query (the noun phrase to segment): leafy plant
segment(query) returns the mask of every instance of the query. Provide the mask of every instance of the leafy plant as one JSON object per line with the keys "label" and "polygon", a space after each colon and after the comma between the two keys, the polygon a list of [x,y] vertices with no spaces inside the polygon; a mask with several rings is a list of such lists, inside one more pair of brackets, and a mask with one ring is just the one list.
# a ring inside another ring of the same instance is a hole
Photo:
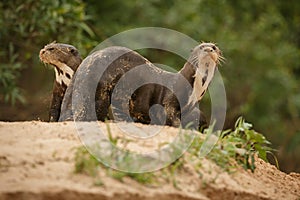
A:
{"label": "leafy plant", "polygon": [[[236,168],[235,164],[242,165],[246,169],[250,169],[251,171],[255,171],[255,156],[256,154],[261,158],[267,162],[267,153],[272,153],[273,148],[268,147],[271,143],[261,134],[252,129],[252,124],[248,123],[241,117],[235,122],[235,129],[231,131],[232,130],[223,131],[220,135],[218,142],[212,150],[207,156],[207,158],[213,160],[217,164],[223,168],[229,171]],[[199,145],[194,148],[199,149]],[[213,127],[209,127],[208,129],[213,129]]]}
{"label": "leafy plant", "polygon": [[14,105],[16,101],[21,101],[19,102],[25,103],[25,99],[22,95],[21,90],[16,85],[17,77],[19,76],[22,66],[20,62],[18,62],[18,54],[14,54],[14,47],[11,42],[9,44],[7,56],[8,58],[7,63],[1,63],[0,66],[0,98],[2,93],[5,102],[10,102]]}

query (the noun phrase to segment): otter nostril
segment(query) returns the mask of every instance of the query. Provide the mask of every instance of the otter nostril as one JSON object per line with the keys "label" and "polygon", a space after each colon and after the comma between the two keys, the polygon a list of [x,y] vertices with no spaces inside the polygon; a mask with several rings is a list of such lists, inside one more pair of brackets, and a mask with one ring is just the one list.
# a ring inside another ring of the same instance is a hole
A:
{"label": "otter nostril", "polygon": [[40,55],[42,55],[46,53],[46,51],[47,50],[43,49],[40,51]]}
{"label": "otter nostril", "polygon": [[207,48],[203,50],[206,52],[213,52],[213,49],[211,48]]}

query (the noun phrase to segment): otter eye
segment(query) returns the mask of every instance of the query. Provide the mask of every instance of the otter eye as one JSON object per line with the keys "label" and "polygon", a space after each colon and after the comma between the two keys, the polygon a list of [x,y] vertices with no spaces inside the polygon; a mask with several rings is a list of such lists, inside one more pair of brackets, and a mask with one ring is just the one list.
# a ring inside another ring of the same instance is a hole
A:
{"label": "otter eye", "polygon": [[216,50],[216,46],[212,46],[213,50]]}
{"label": "otter eye", "polygon": [[76,53],[76,50],[72,48],[68,49],[69,51],[70,52],[73,54]]}
{"label": "otter eye", "polygon": [[46,50],[52,51],[55,49],[52,47],[51,47]]}

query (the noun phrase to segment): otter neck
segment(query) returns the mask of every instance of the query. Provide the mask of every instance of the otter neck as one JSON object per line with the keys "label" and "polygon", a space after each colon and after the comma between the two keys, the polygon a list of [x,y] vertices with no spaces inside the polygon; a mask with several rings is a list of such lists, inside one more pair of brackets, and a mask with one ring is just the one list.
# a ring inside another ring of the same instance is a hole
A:
{"label": "otter neck", "polygon": [[195,76],[194,78],[195,72],[195,68],[197,68],[190,63],[191,62],[187,62],[183,65],[185,66],[178,72],[192,85],[194,84],[194,82]]}

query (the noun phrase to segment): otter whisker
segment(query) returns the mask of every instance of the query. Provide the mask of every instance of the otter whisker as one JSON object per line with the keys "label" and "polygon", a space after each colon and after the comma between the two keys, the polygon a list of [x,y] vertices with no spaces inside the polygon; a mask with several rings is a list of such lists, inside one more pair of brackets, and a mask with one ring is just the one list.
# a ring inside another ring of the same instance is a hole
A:
{"label": "otter whisker", "polygon": [[198,56],[193,56],[195,57],[191,57],[189,60],[190,63],[198,62]]}
{"label": "otter whisker", "polygon": [[222,56],[219,56],[218,59],[218,64],[223,65],[221,64],[225,63],[226,60],[227,59]]}

